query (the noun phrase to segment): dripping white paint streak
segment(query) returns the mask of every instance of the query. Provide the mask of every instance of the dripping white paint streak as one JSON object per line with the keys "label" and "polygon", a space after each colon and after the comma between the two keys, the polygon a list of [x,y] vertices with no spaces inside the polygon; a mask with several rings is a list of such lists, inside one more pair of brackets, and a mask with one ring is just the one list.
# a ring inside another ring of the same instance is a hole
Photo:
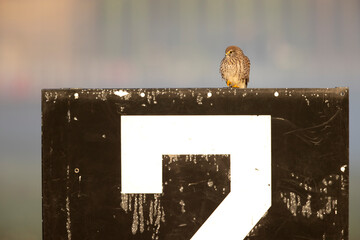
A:
{"label": "dripping white paint streak", "polygon": [[70,207],[69,190],[69,186],[70,172],[69,165],[67,165],[67,189],[66,206],[66,216],[67,214],[66,227],[68,240],[71,240],[72,235],[71,234],[71,220]]}
{"label": "dripping white paint streak", "polygon": [[[161,205],[160,194],[153,194],[153,199],[146,197],[146,194],[121,194],[121,201],[120,205],[123,210],[127,213],[132,211],[132,218],[131,231],[133,235],[138,233],[142,233],[146,230],[148,231],[152,231],[152,239],[158,239],[161,222],[165,222],[165,214],[164,209]],[[149,211],[149,215],[147,216],[144,215],[144,207],[148,207]],[[148,226],[145,229],[145,223]]]}

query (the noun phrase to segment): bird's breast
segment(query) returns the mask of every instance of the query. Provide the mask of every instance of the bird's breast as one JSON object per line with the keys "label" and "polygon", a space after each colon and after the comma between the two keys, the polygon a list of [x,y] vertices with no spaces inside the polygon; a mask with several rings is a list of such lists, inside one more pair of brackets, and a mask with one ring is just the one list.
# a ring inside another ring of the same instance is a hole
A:
{"label": "bird's breast", "polygon": [[229,76],[237,75],[240,73],[238,72],[240,68],[240,62],[230,58],[225,58],[221,66],[221,72],[223,73],[224,77],[225,75],[231,77]]}

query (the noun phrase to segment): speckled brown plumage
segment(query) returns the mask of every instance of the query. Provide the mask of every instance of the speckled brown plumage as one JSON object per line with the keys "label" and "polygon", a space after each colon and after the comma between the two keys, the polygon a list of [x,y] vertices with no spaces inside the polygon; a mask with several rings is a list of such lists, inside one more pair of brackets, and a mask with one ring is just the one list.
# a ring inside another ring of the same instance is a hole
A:
{"label": "speckled brown plumage", "polygon": [[249,81],[250,67],[250,61],[248,57],[244,55],[243,51],[239,47],[235,46],[228,46],[225,51],[225,57],[221,60],[220,71],[222,77],[226,82],[226,84],[230,87],[242,88],[246,88]]}

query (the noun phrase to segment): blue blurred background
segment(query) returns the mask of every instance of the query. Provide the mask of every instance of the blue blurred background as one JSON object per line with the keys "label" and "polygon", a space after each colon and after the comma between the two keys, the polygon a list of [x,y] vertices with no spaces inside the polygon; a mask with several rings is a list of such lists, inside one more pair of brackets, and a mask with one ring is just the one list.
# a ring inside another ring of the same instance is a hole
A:
{"label": "blue blurred background", "polygon": [[357,124],[360,120],[360,20],[360,0],[248,0],[244,1],[194,0],[171,1],[167,0],[139,0],[135,1],[115,0],[51,0],[0,0],[0,239],[12,240],[17,239],[41,239],[41,89],[70,87],[85,88],[210,87],[224,87],[218,69],[226,47],[233,44],[241,47],[252,62],[249,87],[260,88],[327,87],[346,86],[350,88],[350,239],[360,239],[360,195],[359,191],[360,179],[360,128]]}

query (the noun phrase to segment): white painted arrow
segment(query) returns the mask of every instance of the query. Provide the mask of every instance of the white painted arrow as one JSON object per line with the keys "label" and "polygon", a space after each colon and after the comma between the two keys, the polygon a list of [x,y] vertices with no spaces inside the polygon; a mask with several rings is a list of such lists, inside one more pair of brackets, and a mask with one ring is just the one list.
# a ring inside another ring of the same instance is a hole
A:
{"label": "white painted arrow", "polygon": [[167,154],[175,155],[186,154],[230,154],[231,170],[231,192],[210,216],[192,238],[193,240],[216,239],[243,239],[267,211],[271,205],[271,116],[219,115],[210,116],[206,115],[195,116],[191,115],[181,116],[158,116],[121,116],[121,162],[122,193],[162,193],[162,155]]}

